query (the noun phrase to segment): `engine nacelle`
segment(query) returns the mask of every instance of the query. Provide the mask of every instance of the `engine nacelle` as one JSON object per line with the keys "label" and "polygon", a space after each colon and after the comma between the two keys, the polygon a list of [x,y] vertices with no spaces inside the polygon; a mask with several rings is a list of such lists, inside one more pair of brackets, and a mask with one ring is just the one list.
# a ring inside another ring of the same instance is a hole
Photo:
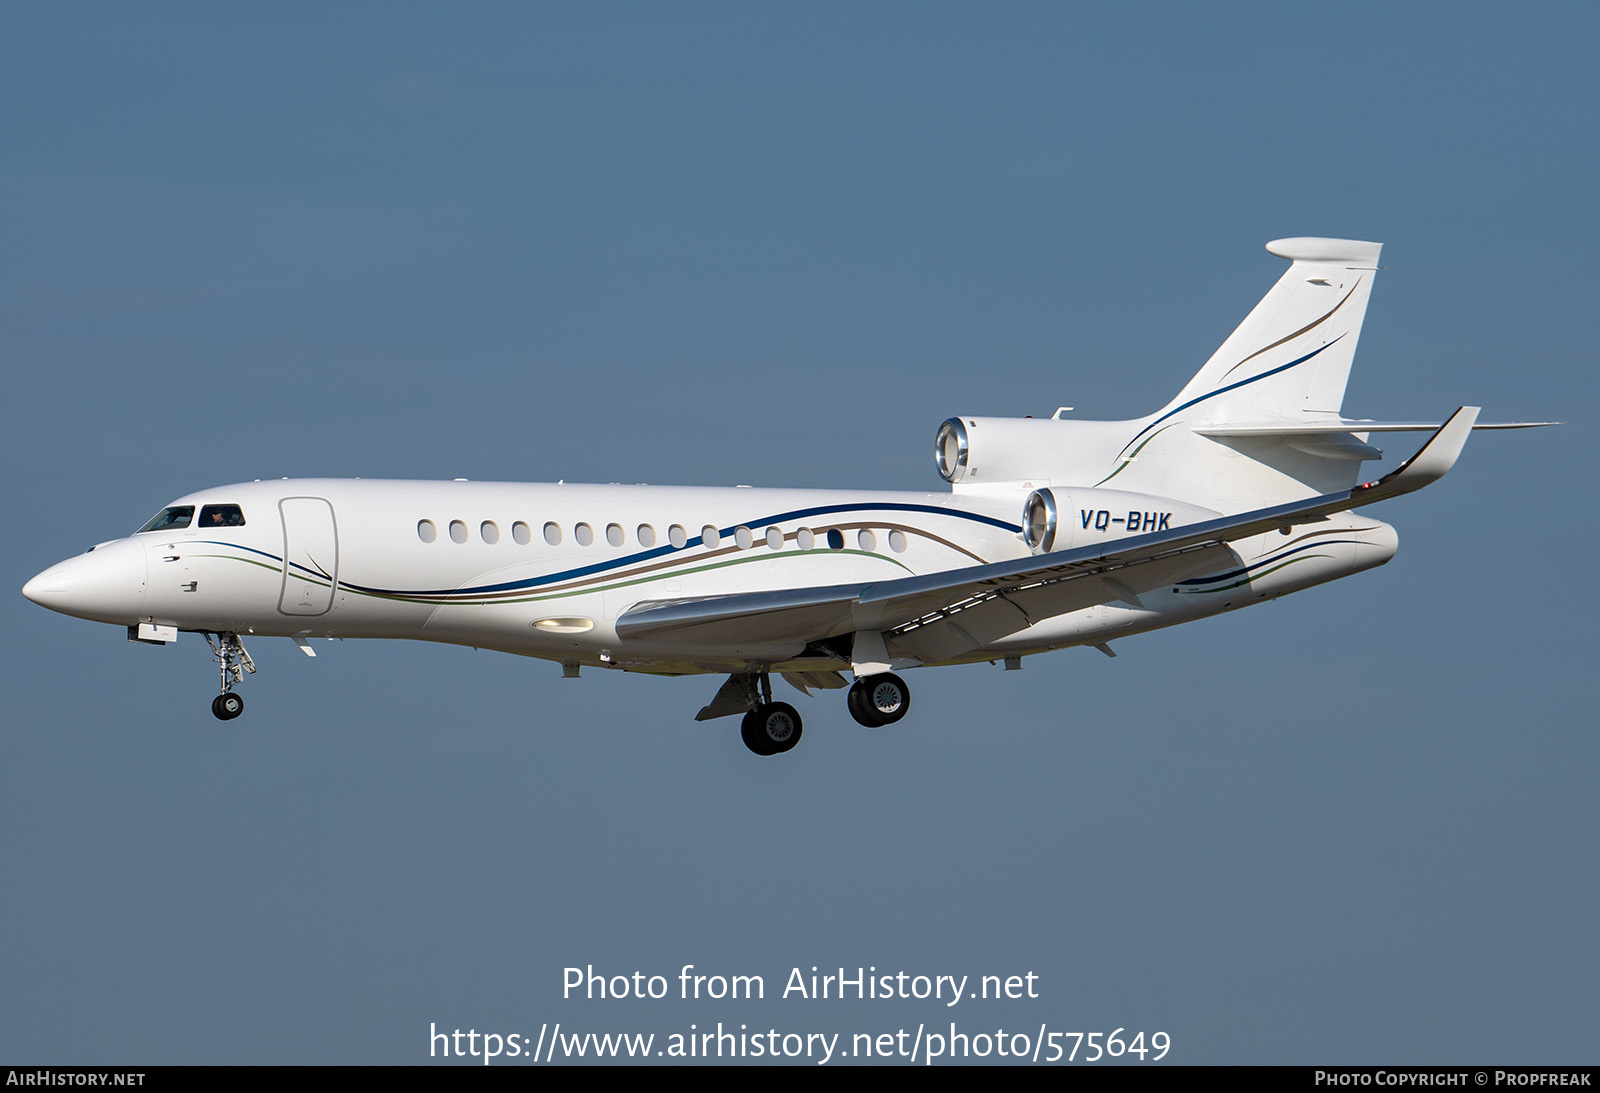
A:
{"label": "engine nacelle", "polygon": [[1035,555],[1052,551],[1058,528],[1058,513],[1053,492],[1048,488],[1032,492],[1025,502],[1022,523],[1024,540]]}
{"label": "engine nacelle", "polygon": [[1025,483],[1055,484],[1096,481],[1106,473],[1107,453],[1115,453],[1133,431],[1126,423],[1051,419],[955,417],[940,424],[935,443],[936,466],[942,478],[953,485],[1032,487]]}
{"label": "engine nacelle", "polygon": [[1220,513],[1173,499],[1118,490],[1087,488],[1043,488],[1030,492],[1022,507],[1022,537],[1035,555],[1094,544],[1138,534],[1172,530],[1182,526],[1217,518]]}

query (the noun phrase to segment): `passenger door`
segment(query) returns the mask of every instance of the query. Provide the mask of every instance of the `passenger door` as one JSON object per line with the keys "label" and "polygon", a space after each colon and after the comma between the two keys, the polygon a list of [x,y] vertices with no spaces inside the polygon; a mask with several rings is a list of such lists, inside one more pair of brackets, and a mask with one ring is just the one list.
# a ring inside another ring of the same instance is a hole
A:
{"label": "passenger door", "polygon": [[331,608],[337,582],[338,552],[336,526],[332,505],[326,499],[313,497],[292,497],[282,499],[279,504],[284,530],[284,567],[279,609],[282,614],[294,616],[315,616],[326,614]]}

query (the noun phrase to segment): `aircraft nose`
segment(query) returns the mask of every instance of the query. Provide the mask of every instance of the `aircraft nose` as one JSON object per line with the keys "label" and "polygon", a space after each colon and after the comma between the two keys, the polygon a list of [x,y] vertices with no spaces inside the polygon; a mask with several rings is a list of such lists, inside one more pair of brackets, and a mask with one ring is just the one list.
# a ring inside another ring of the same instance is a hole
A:
{"label": "aircraft nose", "polygon": [[85,554],[68,559],[45,570],[26,583],[22,591],[29,600],[57,612],[96,621],[131,625],[140,621],[144,604],[146,577],[145,549],[142,543],[124,539],[102,545]]}

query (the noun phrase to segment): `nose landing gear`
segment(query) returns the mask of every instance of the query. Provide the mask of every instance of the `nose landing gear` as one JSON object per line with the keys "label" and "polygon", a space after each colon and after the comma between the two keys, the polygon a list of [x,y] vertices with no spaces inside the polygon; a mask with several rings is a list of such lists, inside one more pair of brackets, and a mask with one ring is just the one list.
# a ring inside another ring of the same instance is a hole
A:
{"label": "nose landing gear", "polygon": [[244,673],[254,674],[257,669],[236,633],[228,632],[214,635],[208,632],[204,635],[220,668],[221,693],[214,698],[211,708],[214,716],[223,721],[231,720],[241,715],[244,708],[243,697],[232,692],[233,686],[241,681]]}
{"label": "nose landing gear", "polygon": [[749,750],[762,757],[784,753],[795,747],[802,735],[802,719],[797,710],[787,703],[773,701],[769,673],[761,671],[738,674],[731,677],[708,710],[716,709],[715,716],[735,713],[740,705],[746,708],[741,727],[741,738]]}

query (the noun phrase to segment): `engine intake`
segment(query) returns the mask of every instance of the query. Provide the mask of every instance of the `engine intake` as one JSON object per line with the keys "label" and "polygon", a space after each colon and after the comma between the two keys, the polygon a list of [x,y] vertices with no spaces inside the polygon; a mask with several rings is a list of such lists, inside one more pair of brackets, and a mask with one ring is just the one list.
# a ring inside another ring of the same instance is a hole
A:
{"label": "engine intake", "polygon": [[970,449],[966,428],[960,418],[951,418],[942,423],[936,437],[936,462],[939,473],[944,480],[953,484],[962,480],[966,474]]}
{"label": "engine intake", "polygon": [[1057,508],[1054,495],[1049,488],[1037,490],[1030,494],[1024,506],[1022,523],[1024,539],[1034,554],[1048,553],[1053,549],[1057,530]]}

